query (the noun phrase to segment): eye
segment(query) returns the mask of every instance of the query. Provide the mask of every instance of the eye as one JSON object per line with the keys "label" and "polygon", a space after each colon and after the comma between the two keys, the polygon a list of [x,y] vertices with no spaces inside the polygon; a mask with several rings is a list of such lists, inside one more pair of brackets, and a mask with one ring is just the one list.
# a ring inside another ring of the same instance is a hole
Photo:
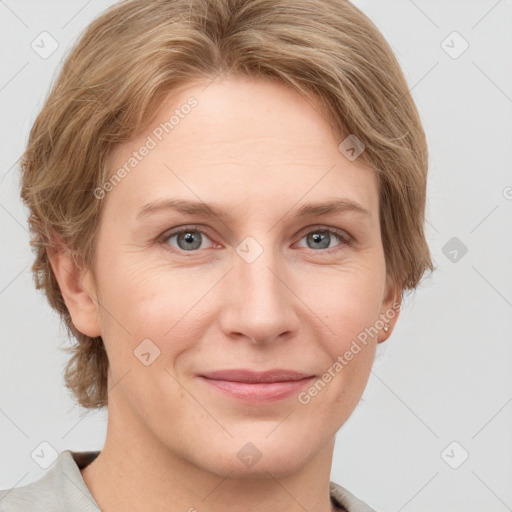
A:
{"label": "eye", "polygon": [[[210,239],[207,234],[196,226],[185,226],[166,233],[160,238],[160,243],[164,244],[179,252],[197,252],[202,249],[212,248],[215,244]],[[345,232],[335,228],[326,228],[322,226],[311,228],[306,232],[299,241],[306,240],[306,248],[312,249],[316,252],[323,249],[331,249],[338,250],[343,246],[351,245],[352,241],[352,237]],[[321,252],[333,252],[329,250]],[[335,244],[336,240],[340,243]]]}
{"label": "eye", "polygon": [[[310,229],[301,239],[301,241],[305,239],[307,244],[306,247],[314,250],[323,249],[331,249],[337,247],[351,244],[352,240],[348,234],[338,229],[332,228],[315,227],[314,229]],[[337,239],[340,243],[338,244],[332,245]]]}
{"label": "eye", "polygon": [[[195,226],[186,226],[177,230],[167,233],[160,239],[161,243],[169,245],[175,249],[188,252],[193,252],[199,249],[209,248],[202,243],[206,240],[210,240],[206,233]],[[176,246],[170,241],[175,239]]]}

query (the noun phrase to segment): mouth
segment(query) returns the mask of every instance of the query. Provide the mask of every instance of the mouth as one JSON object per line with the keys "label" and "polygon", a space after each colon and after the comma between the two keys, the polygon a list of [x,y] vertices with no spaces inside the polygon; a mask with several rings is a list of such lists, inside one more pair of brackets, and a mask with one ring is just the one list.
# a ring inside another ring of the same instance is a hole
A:
{"label": "mouth", "polygon": [[277,369],[261,372],[242,369],[211,371],[197,376],[214,389],[224,394],[240,400],[254,402],[269,402],[281,400],[297,393],[314,379],[315,375],[284,369]]}

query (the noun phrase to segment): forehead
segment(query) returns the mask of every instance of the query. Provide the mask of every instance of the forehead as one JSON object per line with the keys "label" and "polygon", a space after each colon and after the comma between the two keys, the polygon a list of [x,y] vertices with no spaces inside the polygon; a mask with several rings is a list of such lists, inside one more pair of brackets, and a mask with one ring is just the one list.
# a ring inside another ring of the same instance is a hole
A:
{"label": "forehead", "polygon": [[[318,110],[318,105],[285,85],[269,81],[243,78],[229,78],[208,83],[192,84],[174,93],[162,104],[150,124],[135,138],[116,147],[110,162],[111,175],[116,169],[133,167],[111,195],[120,199],[121,191],[125,202],[130,202],[130,209],[135,209],[167,195],[177,196],[208,202],[243,205],[255,201],[272,205],[295,204],[304,198],[312,201],[327,195],[331,198],[338,195],[352,200],[371,212],[376,209],[377,193],[376,175],[360,160],[350,161],[338,149],[340,142]],[[145,146],[151,149],[141,151]]]}

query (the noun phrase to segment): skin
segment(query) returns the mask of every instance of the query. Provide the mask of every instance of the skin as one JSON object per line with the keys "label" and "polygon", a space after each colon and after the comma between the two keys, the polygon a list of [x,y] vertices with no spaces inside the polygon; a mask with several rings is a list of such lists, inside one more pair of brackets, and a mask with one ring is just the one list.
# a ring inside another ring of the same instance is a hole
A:
{"label": "skin", "polygon": [[[391,318],[389,332],[380,331],[307,405],[300,404],[296,394],[276,402],[249,404],[219,392],[197,377],[197,372],[238,368],[258,370],[286,368],[321,376],[361,333],[400,301],[400,295],[387,278],[380,230],[377,179],[359,158],[351,162],[337,149],[340,141],[310,101],[283,85],[259,79],[222,77],[209,84],[190,84],[164,102],[146,131],[115,149],[111,161],[112,171],[122,166],[153,130],[193,95],[199,103],[104,199],[94,269],[77,268],[65,250],[51,251],[51,262],[75,326],[89,336],[102,336],[110,360],[107,439],[99,457],[81,472],[99,507],[109,511],[207,511],[274,510],[327,512],[331,509],[328,488],[336,433],[350,416],[364,391],[374,359],[376,344],[387,340],[399,315]],[[136,220],[137,209],[158,198],[176,198],[220,204],[233,217],[227,220],[163,210]],[[361,204],[370,215],[349,211],[298,219],[294,212],[305,202],[320,202],[342,197]],[[173,228],[196,224],[206,235],[195,233],[202,245],[186,252],[176,236],[161,238]],[[339,229],[353,238],[350,245],[331,235],[329,248],[319,248],[308,235],[320,229]],[[143,339],[151,339],[161,354],[147,367],[133,353]],[[264,250],[256,260],[248,264],[235,250],[250,235]],[[250,468],[242,464],[236,453],[249,441],[261,452],[261,459]]]}

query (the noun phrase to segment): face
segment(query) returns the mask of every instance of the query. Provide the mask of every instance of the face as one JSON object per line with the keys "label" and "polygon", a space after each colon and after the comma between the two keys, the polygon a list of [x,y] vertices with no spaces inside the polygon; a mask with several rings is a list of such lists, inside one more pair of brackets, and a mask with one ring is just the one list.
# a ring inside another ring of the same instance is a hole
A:
{"label": "face", "polygon": [[[111,158],[111,170],[130,169],[104,193],[94,268],[89,283],[99,303],[97,314],[81,320],[83,329],[103,337],[109,360],[109,414],[117,414],[128,436],[134,434],[142,445],[163,448],[198,467],[219,474],[253,474],[271,471],[274,476],[289,474],[308,464],[330,442],[357,405],[368,380],[377,344],[388,336],[378,327],[396,299],[386,285],[386,270],[379,223],[378,187],[375,175],[358,159],[350,161],[338,149],[340,142],[309,101],[283,85],[252,79],[226,78],[184,88],[163,104],[148,128],[134,139],[117,147]],[[276,371],[278,383],[248,383],[247,374],[213,375],[221,370]],[[336,203],[337,209],[318,206]],[[300,373],[291,377],[286,370]]]}

